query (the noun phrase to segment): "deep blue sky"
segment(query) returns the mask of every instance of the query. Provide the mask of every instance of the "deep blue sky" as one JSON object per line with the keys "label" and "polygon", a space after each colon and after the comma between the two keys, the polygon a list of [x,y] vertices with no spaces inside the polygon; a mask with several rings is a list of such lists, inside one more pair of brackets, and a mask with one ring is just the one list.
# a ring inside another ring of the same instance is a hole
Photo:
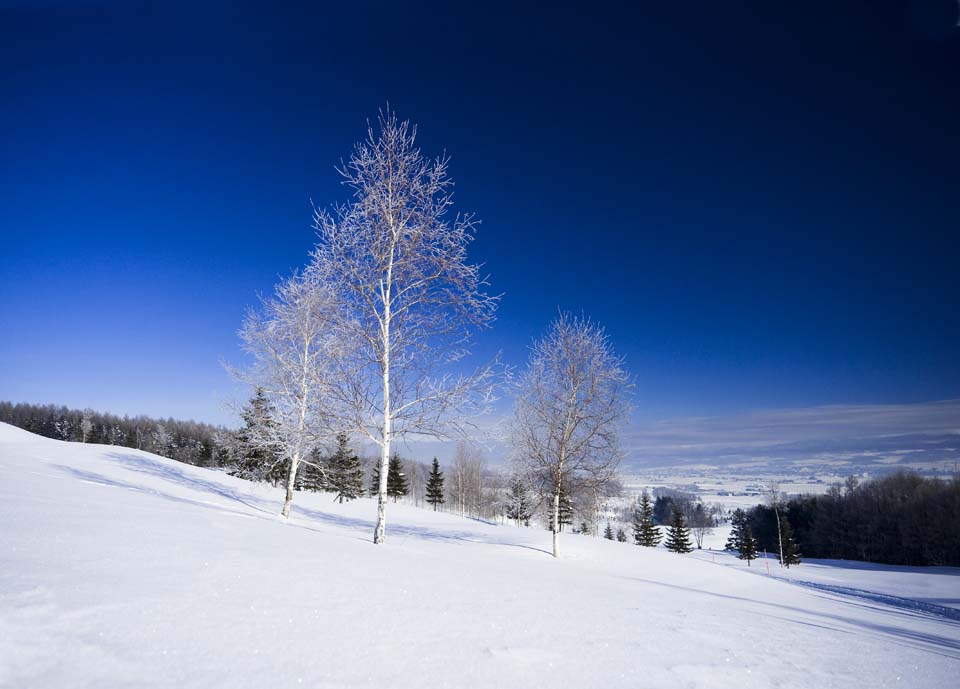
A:
{"label": "deep blue sky", "polygon": [[559,307],[587,312],[605,325],[637,377],[639,414],[650,419],[815,405],[908,403],[960,397],[960,290],[958,284],[960,185],[960,33],[956,3],[638,3],[643,9],[591,3],[579,12],[495,4],[473,11],[358,2],[307,9],[238,8],[238,3],[196,3],[204,8],[0,1],[0,398],[228,422],[222,403],[234,390],[219,362],[240,357],[235,333],[247,305],[286,271],[303,264],[312,245],[310,198],[321,205],[346,198],[334,169],[384,103],[419,123],[424,150],[451,153],[459,207],[484,219],[473,255],[487,264],[495,291],[505,292],[498,324],[481,339],[480,355],[500,349],[516,364]]}

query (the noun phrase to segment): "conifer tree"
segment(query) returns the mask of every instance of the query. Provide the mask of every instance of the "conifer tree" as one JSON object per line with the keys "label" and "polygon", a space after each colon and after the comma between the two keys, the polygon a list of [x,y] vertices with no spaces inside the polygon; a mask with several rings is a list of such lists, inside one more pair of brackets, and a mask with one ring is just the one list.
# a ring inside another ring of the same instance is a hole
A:
{"label": "conifer tree", "polygon": [[529,520],[532,515],[533,509],[533,505],[527,487],[522,478],[517,475],[511,482],[506,512],[507,517],[515,522],[518,527],[522,524],[529,526]]}
{"label": "conifer tree", "polygon": [[748,523],[744,523],[742,530],[742,535],[738,555],[739,559],[746,560],[749,568],[751,561],[757,558],[756,542],[751,529]]}
{"label": "conifer tree", "polygon": [[264,447],[262,443],[256,442],[256,437],[269,435],[269,429],[273,423],[271,416],[271,405],[262,388],[257,388],[254,395],[245,406],[241,414],[244,424],[237,433],[235,462],[230,474],[249,480],[271,480],[278,462],[276,455]]}
{"label": "conifer tree", "polygon": [[431,471],[428,477],[426,488],[426,502],[432,506],[436,512],[441,504],[442,506],[445,502],[444,493],[444,478],[443,474],[440,470],[436,456],[433,460]]}
{"label": "conifer tree", "polygon": [[388,466],[387,487],[387,495],[393,498],[395,503],[397,498],[407,495],[409,489],[407,480],[402,468],[402,464],[398,455],[394,454],[390,461]]}
{"label": "conifer tree", "polygon": [[671,525],[668,529],[667,538],[665,546],[669,551],[681,554],[692,552],[693,548],[690,538],[689,530],[686,526],[682,511],[678,509],[674,509]]}
{"label": "conifer tree", "polygon": [[619,542],[627,542],[627,536],[625,532],[622,528],[619,528],[616,533],[616,540]]}
{"label": "conifer tree", "polygon": [[[572,503],[564,485],[562,483],[559,490],[558,517],[559,530],[562,532],[564,525],[572,525],[574,513]],[[552,513],[552,505],[548,504],[548,518]],[[548,528],[553,531],[551,519]]]}
{"label": "conifer tree", "polygon": [[371,472],[371,480],[369,488],[369,495],[373,497],[378,495],[380,483],[380,467],[379,462],[375,462]]}
{"label": "conifer tree", "polygon": [[634,540],[636,545],[648,547],[656,547],[659,543],[662,537],[659,528],[655,525],[653,517],[653,508],[648,495],[645,490],[637,507],[634,512],[632,523]]}
{"label": "conifer tree", "polygon": [[298,474],[299,489],[318,492],[328,490],[328,486],[324,466],[325,460],[321,455],[319,450],[315,448],[309,453],[308,460],[301,468]]}
{"label": "conifer tree", "polygon": [[725,546],[725,550],[738,552],[742,549],[743,543],[744,530],[747,518],[745,511],[741,508],[737,508],[733,513],[731,519],[731,531]]}
{"label": "conifer tree", "polygon": [[614,533],[610,523],[608,521],[604,531],[604,538],[608,540],[614,540]]}
{"label": "conifer tree", "polygon": [[328,462],[329,482],[329,489],[336,493],[338,501],[342,503],[346,500],[352,500],[360,496],[363,491],[363,472],[359,459],[348,446],[348,437],[346,433],[339,433],[337,437],[337,450]]}
{"label": "conifer tree", "polygon": [[793,564],[800,564],[801,557],[794,539],[792,529],[789,522],[785,516],[780,519],[781,529],[781,539],[783,551],[783,566],[788,567]]}

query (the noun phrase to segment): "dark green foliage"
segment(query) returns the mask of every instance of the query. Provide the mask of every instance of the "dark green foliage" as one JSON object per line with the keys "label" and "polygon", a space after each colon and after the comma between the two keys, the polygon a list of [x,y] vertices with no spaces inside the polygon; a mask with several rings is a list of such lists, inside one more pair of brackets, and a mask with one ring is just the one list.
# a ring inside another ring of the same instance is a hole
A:
{"label": "dark green foliage", "polygon": [[430,473],[428,476],[426,487],[426,502],[434,507],[435,512],[445,502],[444,491],[444,473],[440,471],[438,459],[434,457]]}
{"label": "dark green foliage", "polygon": [[604,532],[604,538],[608,540],[614,540],[615,536],[614,537],[614,532],[609,522],[607,522]]}
{"label": "dark green foliage", "polygon": [[757,558],[757,546],[749,523],[745,523],[742,531],[738,553],[738,558],[746,561],[749,567],[751,561]]}
{"label": "dark green foliage", "polygon": [[327,462],[327,489],[335,493],[337,498],[340,503],[358,498],[363,493],[363,472],[359,458],[348,446],[348,436],[344,432],[337,435],[337,449]]}
{"label": "dark green foliage", "polygon": [[[862,482],[852,480],[832,486],[826,494],[790,498],[781,510],[781,520],[785,515],[793,532],[795,542],[807,558],[861,560],[896,565],[923,565],[960,566],[960,478],[927,478],[911,472],[900,471],[878,479]],[[750,511],[750,524],[757,537],[758,548],[778,553],[776,517],[771,507],[759,506]]]}
{"label": "dark green foliage", "polygon": [[801,563],[801,558],[794,540],[792,528],[785,514],[781,514],[780,518],[781,534],[783,554],[783,560],[782,564],[787,567]]}
{"label": "dark green foliage", "polygon": [[380,459],[378,458],[374,464],[371,473],[371,479],[369,489],[369,493],[371,497],[377,496],[379,492],[380,480],[381,473],[380,468]]}
{"label": "dark green foliage", "polygon": [[731,519],[731,531],[725,546],[725,550],[732,551],[740,551],[743,543],[743,537],[744,531],[747,521],[747,516],[745,512],[742,508],[737,508],[733,513]]}
{"label": "dark green foliage", "polygon": [[[559,494],[558,520],[559,524],[559,531],[562,532],[564,525],[572,525],[574,514],[573,506],[569,496],[566,491],[565,487],[561,483]],[[553,528],[553,500],[548,501],[548,527],[552,532]]]}
{"label": "dark green foliage", "polygon": [[627,536],[625,532],[622,528],[618,528],[616,535],[616,540],[619,542],[627,542]]}
{"label": "dark green foliage", "polygon": [[407,495],[409,489],[407,480],[403,470],[401,461],[398,455],[394,454],[390,461],[388,466],[387,487],[387,495],[393,498],[395,503],[397,498]]}
{"label": "dark green foliage", "polygon": [[648,494],[644,492],[637,507],[634,512],[632,523],[634,541],[636,545],[648,547],[656,547],[659,543],[662,537],[659,528],[655,525],[653,517],[653,509]]}
{"label": "dark green foliage", "polygon": [[672,520],[667,532],[667,538],[665,544],[666,550],[680,554],[688,553],[693,551],[693,547],[690,537],[689,530],[686,526],[683,514],[680,509],[675,509],[673,513]]}
{"label": "dark green foliage", "polygon": [[301,465],[298,475],[299,489],[317,492],[325,491],[329,490],[329,486],[326,463],[319,450],[315,449],[310,454],[307,461]]}

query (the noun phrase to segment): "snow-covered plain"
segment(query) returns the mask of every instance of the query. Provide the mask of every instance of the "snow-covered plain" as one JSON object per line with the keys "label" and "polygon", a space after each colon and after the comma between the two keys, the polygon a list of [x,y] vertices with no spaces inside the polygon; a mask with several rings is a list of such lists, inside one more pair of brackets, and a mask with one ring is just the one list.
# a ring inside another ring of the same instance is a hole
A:
{"label": "snow-covered plain", "polygon": [[[938,613],[786,582],[711,561],[708,552],[685,556],[582,536],[563,535],[561,560],[550,558],[547,531],[486,524],[402,505],[390,505],[387,544],[370,544],[376,505],[367,498],[340,506],[325,495],[298,494],[290,522],[278,520],[281,492],[135,450],[51,441],[0,423],[0,687],[425,687],[872,687],[949,687],[960,677],[960,621]],[[861,589],[857,568],[834,567],[846,588]],[[960,571],[940,569],[935,576],[953,578],[960,590]],[[806,565],[791,570],[799,579]]]}

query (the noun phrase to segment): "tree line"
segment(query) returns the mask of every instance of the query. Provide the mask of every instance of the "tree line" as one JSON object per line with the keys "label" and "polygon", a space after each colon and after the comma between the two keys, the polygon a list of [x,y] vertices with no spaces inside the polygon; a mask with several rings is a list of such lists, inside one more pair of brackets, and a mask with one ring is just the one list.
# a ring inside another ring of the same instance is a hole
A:
{"label": "tree line", "polygon": [[786,530],[804,556],[813,558],[858,560],[895,565],[960,565],[960,476],[949,479],[925,477],[911,471],[900,471],[862,483],[852,477],[830,487],[826,494],[797,496],[782,502],[779,506],[757,505],[746,514],[748,526],[756,542],[756,549],[776,553],[779,548],[777,516],[781,519],[781,530]]}
{"label": "tree line", "polygon": [[89,409],[80,410],[52,404],[42,405],[0,401],[0,420],[44,437],[65,441],[113,445],[144,450],[188,464],[206,467],[224,466],[230,459],[230,448],[233,442],[233,432],[226,428],[189,420],[159,419],[146,416],[122,417]]}

